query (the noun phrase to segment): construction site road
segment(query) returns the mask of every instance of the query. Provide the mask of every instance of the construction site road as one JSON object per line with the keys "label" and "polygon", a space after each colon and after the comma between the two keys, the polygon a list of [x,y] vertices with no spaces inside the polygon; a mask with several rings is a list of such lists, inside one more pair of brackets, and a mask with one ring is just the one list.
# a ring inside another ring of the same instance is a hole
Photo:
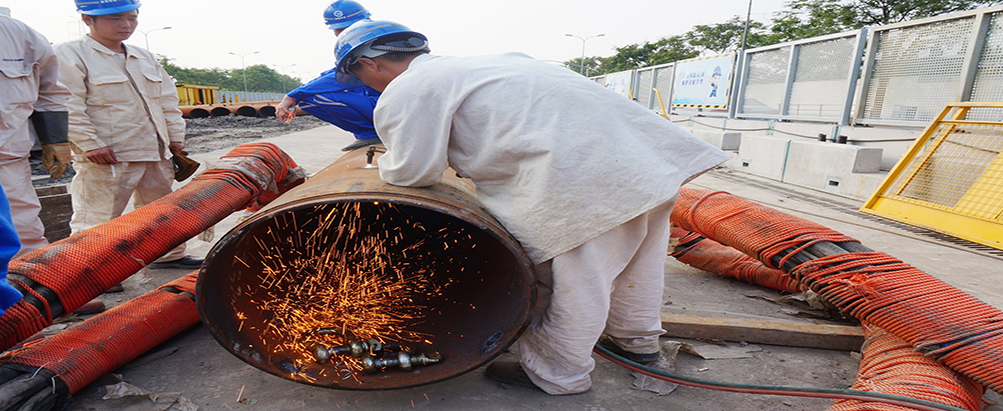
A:
{"label": "construction site road", "polygon": [[[550,396],[538,390],[503,385],[484,377],[483,368],[439,383],[391,391],[349,391],[326,389],[297,383],[263,372],[233,356],[217,343],[203,325],[197,325],[150,352],[157,354],[139,363],[119,369],[76,394],[70,410],[162,410],[168,407],[146,400],[144,405],[123,405],[124,399],[102,399],[110,394],[108,387],[122,380],[165,398],[183,397],[190,401],[189,407],[170,409],[233,410],[406,410],[410,409],[459,410],[634,410],[668,409],[685,411],[824,410],[833,400],[829,399],[733,393],[681,386],[672,390],[662,386],[658,393],[631,388],[635,381],[630,372],[594,354],[596,368],[592,373],[593,386],[589,392],[568,396]],[[998,308],[1003,308],[1003,281],[998,280],[1003,254],[950,241],[926,231],[880,220],[856,211],[862,202],[722,169],[711,171],[690,183],[692,187],[728,192],[833,228],[858,239],[868,246],[890,254]],[[693,344],[706,358],[680,352],[675,363],[675,372],[688,377],[736,383],[848,389],[855,379],[860,357],[858,352],[761,344],[738,341],[698,341],[672,338]],[[665,266],[664,314],[726,318],[776,320],[808,324],[833,323],[807,317],[813,311],[798,302],[777,302],[780,293],[694,269],[669,258]],[[312,175],[342,155],[340,149],[352,141],[352,136],[330,125],[261,140],[277,144]],[[124,282],[126,292],[100,296],[111,307],[186,274],[186,270],[144,269]],[[229,150],[230,146],[195,154],[194,158],[210,165]],[[195,239],[188,241],[190,254],[204,257],[213,243]],[[239,212],[215,226],[217,240],[243,217]],[[991,391],[984,398],[994,404],[1000,397]],[[516,359],[511,350],[499,358]],[[987,410],[1001,410],[987,402]]]}

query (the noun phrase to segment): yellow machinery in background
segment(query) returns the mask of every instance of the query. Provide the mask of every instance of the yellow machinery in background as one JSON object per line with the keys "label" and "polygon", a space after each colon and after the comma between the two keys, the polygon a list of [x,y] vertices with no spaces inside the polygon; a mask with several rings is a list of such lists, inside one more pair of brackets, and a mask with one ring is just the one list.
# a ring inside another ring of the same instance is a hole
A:
{"label": "yellow machinery in background", "polygon": [[214,104],[218,103],[218,91],[221,87],[213,86],[205,86],[178,84],[176,86],[179,99],[179,105],[184,106],[199,105]]}
{"label": "yellow machinery in background", "polygon": [[1003,131],[1003,115],[1003,102],[966,102],[948,104],[898,162],[878,189],[863,206],[861,211],[939,232],[1003,250]]}

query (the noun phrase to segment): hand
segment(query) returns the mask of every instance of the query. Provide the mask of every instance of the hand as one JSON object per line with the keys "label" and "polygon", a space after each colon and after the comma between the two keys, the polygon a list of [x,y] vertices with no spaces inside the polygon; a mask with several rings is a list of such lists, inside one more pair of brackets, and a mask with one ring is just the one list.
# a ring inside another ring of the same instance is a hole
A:
{"label": "hand", "polygon": [[286,120],[289,116],[292,110],[289,110],[297,104],[296,100],[288,96],[284,96],[278,105],[275,107],[276,111],[275,113],[277,118],[281,120]]}
{"label": "hand", "polygon": [[90,161],[97,164],[118,164],[119,162],[116,157],[114,152],[111,148],[107,147],[100,148],[88,151],[85,154],[86,158]]}
{"label": "hand", "polygon": [[181,152],[183,151],[185,147],[184,143],[178,142],[171,142],[169,145],[169,149],[175,152]]}
{"label": "hand", "polygon": [[42,145],[42,154],[43,152],[42,164],[45,169],[50,170],[50,179],[57,179],[61,177],[69,165],[71,160],[71,156],[70,143],[57,143],[53,144]]}

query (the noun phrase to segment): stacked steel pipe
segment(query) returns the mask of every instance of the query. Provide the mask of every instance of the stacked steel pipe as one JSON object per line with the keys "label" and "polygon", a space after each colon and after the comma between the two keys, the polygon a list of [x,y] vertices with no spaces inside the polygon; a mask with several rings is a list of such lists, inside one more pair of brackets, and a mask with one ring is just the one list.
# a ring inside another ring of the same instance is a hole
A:
{"label": "stacked steel pipe", "polygon": [[[265,101],[263,102],[227,103],[184,106],[179,107],[184,118],[196,118],[217,117],[231,115],[236,115],[252,117],[274,117],[276,110],[275,108],[281,101]],[[296,116],[308,115],[306,113],[294,106]]]}
{"label": "stacked steel pipe", "polygon": [[1003,392],[1003,331],[1003,312],[889,255],[868,249],[855,240],[828,228],[725,193],[683,188],[671,220],[684,228],[732,247],[758,259],[769,267],[782,270],[836,306],[863,321],[882,328],[906,341],[921,353],[999,392]]}

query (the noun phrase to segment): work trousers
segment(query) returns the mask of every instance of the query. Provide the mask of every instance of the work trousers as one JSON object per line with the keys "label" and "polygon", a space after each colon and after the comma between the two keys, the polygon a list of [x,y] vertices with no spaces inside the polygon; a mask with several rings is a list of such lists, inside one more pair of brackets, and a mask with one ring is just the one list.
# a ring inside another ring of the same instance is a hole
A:
{"label": "work trousers", "polygon": [[593,346],[604,332],[615,344],[629,352],[642,353],[659,353],[659,336],[665,332],[661,327],[660,311],[664,286],[664,268],[669,238],[669,216],[675,203],[673,199],[595,238],[536,267],[539,291],[537,304],[529,327],[518,341],[521,365],[535,384],[549,394],[558,395],[579,393],[589,390],[591,383],[589,374],[595,365],[591,355]]}
{"label": "work trousers", "polygon": [[[75,175],[70,185],[73,211],[70,224],[71,232],[75,234],[109,221],[122,215],[131,197],[133,207],[137,209],[172,192],[174,172],[171,159],[157,162],[122,162],[112,165],[97,164],[89,162],[74,162]],[[183,243],[156,261],[171,261],[185,257],[185,245]]]}
{"label": "work trousers", "polygon": [[44,235],[44,226],[38,215],[41,209],[40,204],[31,182],[31,169],[27,154],[23,157],[11,157],[0,155],[0,184],[9,201],[13,223],[22,247],[14,257],[39,248],[49,244]]}

